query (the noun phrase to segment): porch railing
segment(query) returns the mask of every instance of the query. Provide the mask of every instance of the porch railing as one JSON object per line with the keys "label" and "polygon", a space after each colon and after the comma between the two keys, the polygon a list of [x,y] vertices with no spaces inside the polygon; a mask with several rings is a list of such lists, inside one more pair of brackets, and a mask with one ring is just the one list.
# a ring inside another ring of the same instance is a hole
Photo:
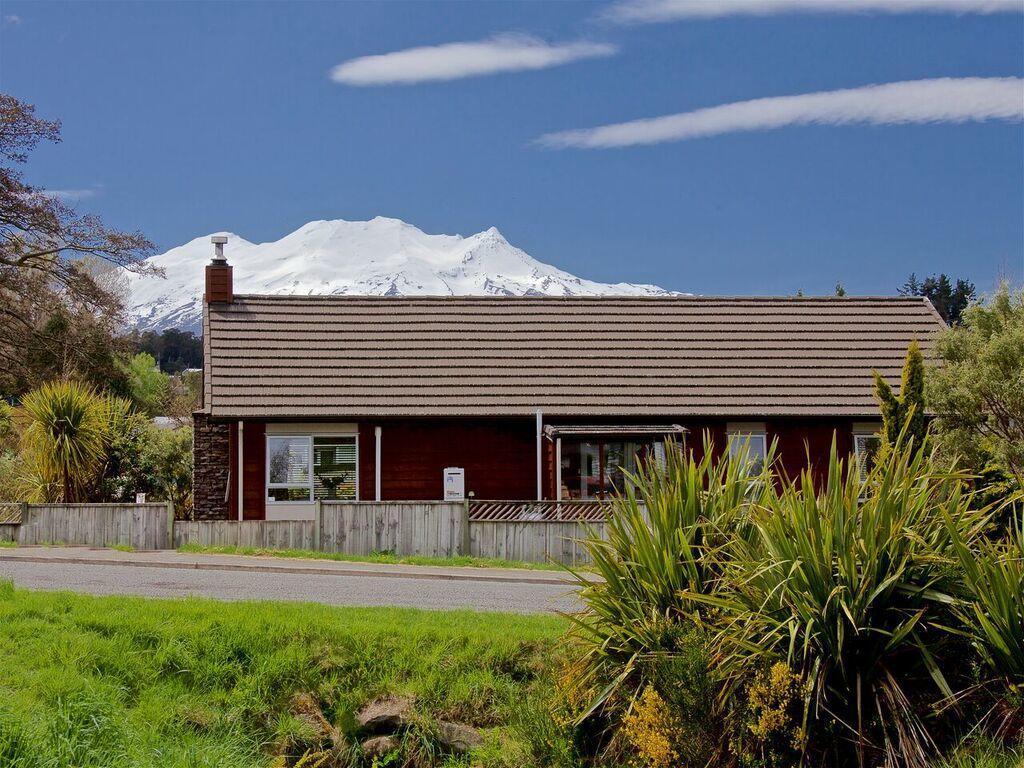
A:
{"label": "porch railing", "polygon": [[23,520],[23,504],[15,502],[0,502],[0,524],[21,524]]}
{"label": "porch railing", "polygon": [[474,522],[493,521],[602,521],[606,518],[611,505],[610,501],[587,500],[545,501],[498,501],[474,500],[469,502],[469,520]]}

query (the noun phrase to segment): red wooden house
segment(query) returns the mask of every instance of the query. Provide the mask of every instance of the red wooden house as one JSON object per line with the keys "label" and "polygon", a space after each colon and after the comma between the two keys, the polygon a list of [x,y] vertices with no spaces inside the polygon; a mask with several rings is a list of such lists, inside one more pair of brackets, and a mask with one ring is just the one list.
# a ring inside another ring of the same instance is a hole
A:
{"label": "red wooden house", "polygon": [[928,301],[916,298],[761,298],[661,297],[653,298],[234,296],[229,265],[217,259],[208,266],[204,317],[204,394],[195,422],[195,510],[198,518],[290,519],[312,517],[315,499],[390,500],[442,500],[445,468],[463,469],[465,491],[482,500],[601,499],[614,492],[639,456],[660,452],[668,436],[683,439],[699,453],[705,431],[722,451],[738,436],[762,453],[774,439],[787,472],[824,459],[834,437],[843,452],[867,450],[879,423],[872,391],[872,369],[897,384],[906,347],[916,337],[927,352],[932,334],[944,325]]}

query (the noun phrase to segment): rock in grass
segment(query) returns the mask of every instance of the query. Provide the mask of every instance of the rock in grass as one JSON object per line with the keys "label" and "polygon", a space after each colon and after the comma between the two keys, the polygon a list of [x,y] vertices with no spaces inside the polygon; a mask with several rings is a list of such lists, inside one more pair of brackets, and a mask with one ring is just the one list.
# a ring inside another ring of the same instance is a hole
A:
{"label": "rock in grass", "polygon": [[473,727],[459,723],[440,721],[438,725],[438,738],[441,744],[453,752],[462,753],[466,752],[473,748],[481,746],[484,742],[482,735]]}
{"label": "rock in grass", "polygon": [[410,724],[413,713],[413,698],[388,696],[376,699],[365,706],[356,714],[356,724],[359,732],[366,734],[372,734],[393,733],[404,728]]}
{"label": "rock in grass", "polygon": [[340,732],[329,723],[317,702],[309,693],[302,692],[295,695],[292,699],[290,709],[291,714],[309,728],[315,739],[320,744],[327,744],[337,748],[342,742]]}
{"label": "rock in grass", "polygon": [[400,743],[397,737],[390,735],[372,737],[362,742],[361,747],[362,751],[366,757],[373,759],[382,759],[394,752],[399,748]]}

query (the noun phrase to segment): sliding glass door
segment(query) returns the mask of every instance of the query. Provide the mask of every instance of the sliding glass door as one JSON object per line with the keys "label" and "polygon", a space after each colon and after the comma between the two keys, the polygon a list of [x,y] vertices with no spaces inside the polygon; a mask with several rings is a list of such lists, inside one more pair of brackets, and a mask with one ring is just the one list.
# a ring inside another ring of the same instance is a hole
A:
{"label": "sliding glass door", "polygon": [[562,498],[589,500],[610,498],[625,489],[629,475],[636,473],[640,463],[650,456],[663,456],[663,442],[654,440],[632,441],[611,439],[591,440],[562,439],[561,465]]}

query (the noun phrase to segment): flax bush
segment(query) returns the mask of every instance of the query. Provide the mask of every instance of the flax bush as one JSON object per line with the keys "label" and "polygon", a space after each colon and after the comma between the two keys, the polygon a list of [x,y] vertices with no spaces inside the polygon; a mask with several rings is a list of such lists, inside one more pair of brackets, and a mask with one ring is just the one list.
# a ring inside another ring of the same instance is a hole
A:
{"label": "flax bush", "polygon": [[644,462],[623,495],[615,500],[608,520],[606,541],[592,535],[585,543],[600,581],[575,573],[587,611],[573,619],[580,653],[571,681],[563,687],[563,696],[580,704],[574,718],[578,724],[594,718],[612,721],[622,713],[630,713],[641,692],[649,687],[682,714],[679,724],[684,763],[708,758],[711,692],[707,673],[706,632],[702,626],[706,606],[688,595],[714,593],[723,573],[720,551],[734,537],[745,536],[746,509],[767,492],[770,485],[765,470],[748,461],[744,450],[735,457],[716,460],[711,440],[705,439],[703,457],[698,460],[675,445],[668,445],[664,463]]}
{"label": "flax bush", "polygon": [[935,455],[901,438],[865,478],[832,448],[827,473],[817,478],[808,470],[793,478],[753,474],[743,457],[715,459],[708,445],[701,460],[672,450],[664,466],[646,464],[611,513],[606,542],[593,538],[586,545],[604,582],[583,585],[584,612],[576,620],[580,685],[589,695],[589,707],[580,707],[576,723],[600,720],[606,732],[625,734],[607,744],[629,742],[625,724],[634,723],[644,690],[657,693],[680,728],[678,762],[693,765],[699,756],[727,766],[880,766],[924,768],[979,724],[978,688],[990,693],[1004,740],[1019,734],[1024,628],[1021,600],[1024,572],[1019,527],[1006,542],[986,539],[998,505],[984,503],[970,476],[940,464]]}
{"label": "flax bush", "polygon": [[947,518],[962,579],[955,610],[965,632],[983,663],[983,676],[976,690],[968,693],[981,695],[992,702],[987,719],[997,736],[1009,742],[1019,741],[1024,731],[1024,517],[1013,520],[1004,539],[993,541],[981,536],[972,542],[962,538],[956,521]]}
{"label": "flax bush", "polygon": [[827,478],[816,491],[810,472],[782,485],[750,517],[756,534],[748,540],[734,540],[721,597],[705,598],[722,610],[713,655],[723,674],[723,702],[740,694],[752,671],[772,659],[783,659],[805,680],[807,693],[802,714],[809,761],[823,765],[895,765],[925,768],[948,724],[934,722],[934,704],[953,695],[963,664],[951,668],[950,660],[963,658],[963,641],[946,629],[953,620],[949,607],[960,576],[953,563],[958,541],[976,541],[991,511],[977,506],[967,476],[938,468],[929,453],[898,443],[864,481],[858,471],[846,471],[833,446]]}

